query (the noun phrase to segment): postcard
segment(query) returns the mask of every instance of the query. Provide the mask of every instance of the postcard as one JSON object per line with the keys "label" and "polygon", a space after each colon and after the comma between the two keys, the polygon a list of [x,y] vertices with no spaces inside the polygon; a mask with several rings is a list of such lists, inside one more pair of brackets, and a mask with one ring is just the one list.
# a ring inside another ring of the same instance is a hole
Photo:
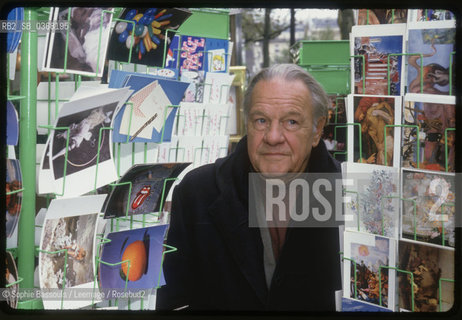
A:
{"label": "postcard", "polygon": [[44,56],[43,71],[69,73],[101,77],[103,73],[106,54],[113,15],[109,11],[113,8],[75,7],[55,7],[50,10],[50,23],[60,24],[64,24],[70,21],[70,28],[57,29],[47,33],[46,48],[46,53]]}
{"label": "postcard", "polygon": [[[454,62],[456,57],[451,54],[455,49],[455,35],[456,31],[455,24],[455,20],[450,21],[417,22],[408,24],[408,52],[417,54],[408,57],[407,79],[408,93],[416,93],[446,95],[450,94],[450,90],[455,93],[455,69]],[[452,79],[449,78],[450,74],[449,68],[452,68]],[[451,80],[453,88],[449,88]],[[423,82],[420,81],[423,77]],[[451,59],[453,62],[451,66]]]}
{"label": "postcard", "polygon": [[6,258],[5,259],[5,284],[6,288],[1,289],[4,290],[2,294],[3,297],[6,298],[6,302],[10,308],[17,308],[19,288],[19,282],[18,273],[15,261],[13,255],[9,251],[5,251]]}
{"label": "postcard", "polygon": [[[455,96],[442,96],[422,94],[406,94],[404,99],[403,112],[403,124],[411,127],[406,127],[402,129],[402,167],[428,170],[454,172],[455,166],[455,126],[456,120],[455,115],[456,103]],[[417,140],[417,130],[419,133],[419,139]]]}
{"label": "postcard", "polygon": [[99,266],[98,277],[101,290],[108,293],[105,298],[112,296],[109,294],[115,290],[118,292],[132,292],[137,290],[155,288],[165,284],[162,271],[163,251],[163,244],[166,231],[168,225],[162,224],[149,227],[109,233],[106,238],[111,241],[103,244]]}
{"label": "postcard", "polygon": [[[113,136],[114,142],[146,142],[152,142],[159,143],[165,141],[170,141],[173,129],[173,125],[179,104],[182,99],[188,84],[180,81],[161,79],[139,74],[137,75],[128,75],[125,80],[123,87],[129,87],[134,93],[116,116],[114,122],[114,129]],[[130,132],[127,131],[130,126]]]}
{"label": "postcard", "polygon": [[229,116],[230,104],[205,104],[204,120],[203,125],[202,135],[205,136],[207,135],[212,136],[224,135],[226,131],[227,124]]}
{"label": "postcard", "polygon": [[[106,85],[102,85],[99,81],[83,81],[76,90],[75,83],[70,81],[66,81],[59,83],[59,90],[56,90],[56,82],[50,84],[42,82],[38,85],[37,120],[39,124],[37,130],[39,134],[43,134],[52,133],[52,129],[42,128],[39,126],[44,125],[56,124],[56,120],[64,103],[66,103],[100,94],[113,92],[113,89],[108,89]],[[50,166],[49,153],[52,135],[49,135],[47,141],[42,150],[41,157],[37,160],[40,164],[37,176],[37,190],[39,194],[58,193],[62,193],[62,190],[55,190],[55,179]]]}
{"label": "postcard", "polygon": [[396,241],[392,239],[375,235],[357,232],[346,231],[344,234],[344,251],[343,255],[344,259],[344,297],[363,301],[384,307],[394,311],[395,307],[395,272],[385,267],[395,267]]}
{"label": "postcard", "polygon": [[361,301],[353,299],[342,297],[341,304],[342,302],[342,307],[341,311],[344,312],[392,312],[392,310],[388,309],[387,308],[378,306],[374,304]]}
{"label": "postcard", "polygon": [[456,194],[455,185],[455,173],[445,173],[434,171],[424,171],[413,169],[404,169],[403,167],[401,176],[402,180],[402,188],[401,186],[402,197],[407,200],[402,200],[402,220],[401,224],[402,230],[402,237],[419,241],[454,247],[455,245],[455,198]]}
{"label": "postcard", "polygon": [[75,91],[74,92],[69,100],[69,102],[86,98],[91,97],[98,94],[114,92],[114,89],[110,88],[109,88],[107,84],[103,84],[99,82],[93,81],[82,81],[78,87],[75,87]]}
{"label": "postcard", "polygon": [[[349,123],[360,124],[347,127],[348,137],[347,147],[348,155],[348,161],[399,167],[400,161],[400,144],[394,141],[399,140],[401,128],[396,126],[401,124],[401,97],[389,96],[348,95],[347,117]],[[359,135],[359,127],[362,131]]]}
{"label": "postcard", "polygon": [[106,202],[104,208],[104,218],[106,219],[137,214],[142,214],[158,212],[164,209],[160,207],[165,203],[165,198],[173,182],[183,169],[187,167],[190,163],[165,163],[163,164],[141,164],[135,165],[117,182]]}
{"label": "postcard", "polygon": [[344,195],[349,198],[345,205],[345,213],[346,217],[345,226],[346,230],[364,232],[399,239],[399,215],[400,211],[399,188],[399,172],[398,168],[388,167],[368,164],[352,163],[344,162],[343,175],[345,179],[349,179],[349,184],[344,186]]}
{"label": "postcard", "polygon": [[[17,27],[12,30],[4,29],[7,34],[6,39],[7,37],[7,41],[6,52],[11,53],[16,52],[20,42],[22,34],[22,29]],[[17,23],[20,27],[24,19],[24,7],[16,7],[9,11],[7,17],[7,22],[15,24]]]}
{"label": "postcard", "polygon": [[[350,41],[350,55],[360,56],[351,59],[351,76],[351,83],[354,84],[352,93],[360,94],[389,95],[400,96],[404,91],[404,83],[403,79],[404,69],[403,57],[395,54],[400,54],[405,52],[405,43],[404,39],[406,27],[405,23],[380,25],[364,26],[353,26]],[[388,87],[390,87],[390,93],[388,93]],[[365,85],[365,92],[362,90]]]}
{"label": "postcard", "polygon": [[19,125],[18,114],[15,107],[11,101],[7,101],[6,124],[6,141],[7,145],[17,145],[19,137]]}
{"label": "postcard", "polygon": [[[8,79],[10,80],[14,80],[16,75],[16,63],[12,61],[17,61],[18,53],[16,49],[13,53],[8,53],[7,56],[8,61],[9,65],[8,74]],[[39,61],[41,61],[40,59]]]}
{"label": "postcard", "polygon": [[181,70],[182,72],[186,70],[190,71],[215,72],[227,72],[230,60],[230,56],[232,51],[232,43],[226,39],[220,39],[196,37],[185,35],[175,35],[170,45],[166,59],[166,66],[169,68],[176,68]]}
{"label": "postcard", "polygon": [[201,164],[213,163],[219,158],[224,157],[228,154],[229,138],[228,134],[223,136],[203,136],[203,151],[201,157]]}
{"label": "postcard", "polygon": [[230,53],[228,51],[230,47],[229,41],[225,39],[206,38],[205,41],[206,50],[205,53],[205,70],[208,72],[219,72],[224,73],[228,71],[229,62],[228,62]]}
{"label": "postcard", "polygon": [[205,116],[204,114],[205,108],[204,104],[193,102],[186,102],[182,101],[179,108],[177,118],[177,134],[187,136],[202,136],[202,127],[204,120]]}
{"label": "postcard", "polygon": [[205,86],[204,82],[205,76],[205,72],[197,71],[183,70],[181,76],[181,81],[189,83],[188,88],[186,89],[183,101],[188,102],[193,102],[202,103],[204,100],[204,90]]}
{"label": "postcard", "polygon": [[163,121],[162,116],[164,113],[164,108],[172,104],[157,81],[153,81],[153,82],[141,89],[132,96],[129,101],[133,103],[133,110],[130,108],[126,108],[122,118],[120,129],[119,133],[135,137],[150,139],[152,136],[152,130],[154,129],[158,132],[160,132],[163,126]]}
{"label": "postcard", "polygon": [[453,20],[456,18],[453,12],[449,11],[450,10],[434,9],[411,9],[413,10],[408,10],[408,21],[409,23],[421,21],[434,21]]}
{"label": "postcard", "polygon": [[407,23],[407,17],[408,9],[359,9],[358,12],[357,25],[369,25],[386,24]]}
{"label": "postcard", "polygon": [[[64,103],[69,101],[69,97],[74,100],[74,95],[76,91],[76,83],[73,81],[58,81],[58,90],[56,90],[56,82],[40,82],[37,87],[37,130],[38,134],[48,134],[49,129],[40,127],[54,124],[59,111]],[[82,81],[79,88],[82,87],[101,86],[100,81]]]}
{"label": "postcard", "polygon": [[13,159],[6,159],[6,231],[6,236],[11,237],[18,223],[20,215],[22,202],[22,191],[20,191],[22,188],[22,176],[21,171],[20,164],[19,160]]}
{"label": "postcard", "polygon": [[63,105],[56,123],[56,128],[50,136],[49,159],[50,166],[55,182],[55,192],[59,195],[65,197],[75,196],[83,194],[105,185],[117,179],[112,153],[112,141],[111,127],[113,115],[125,102],[132,91],[127,88],[113,89],[108,92],[69,102]]}
{"label": "postcard", "polygon": [[224,104],[228,103],[229,97],[230,88],[232,84],[235,74],[217,73],[207,73],[205,76],[203,102],[207,104]]}
{"label": "postcard", "polygon": [[42,154],[41,155],[40,164],[38,168],[37,179],[36,183],[37,187],[37,193],[42,195],[56,192],[54,183],[55,181],[50,165],[50,147],[52,136],[50,135],[47,140],[46,144],[44,145]]}
{"label": "postcard", "polygon": [[159,145],[158,157],[157,162],[160,163],[168,163],[175,162],[177,161],[178,147],[178,136],[172,136],[172,138],[170,142],[164,142],[160,144]]}
{"label": "postcard", "polygon": [[172,80],[178,80],[178,70],[171,68],[154,67],[150,67],[146,65],[142,65],[129,63],[117,62],[118,61],[108,60],[108,79],[111,79],[113,71],[120,72],[128,72],[132,74],[137,74],[141,73],[153,76],[159,78],[159,77]]}
{"label": "postcard", "polygon": [[[94,264],[96,231],[97,219],[107,195],[95,195],[93,196],[83,196],[75,198],[58,199],[52,200],[46,214],[42,233],[39,257],[39,272],[40,286],[41,290],[52,289],[58,289],[68,293],[71,289],[91,289],[95,287],[94,279],[96,270]],[[60,299],[43,297],[44,309],[76,309],[91,304],[93,297],[88,300],[63,297],[63,306]]]}
{"label": "postcard", "polygon": [[178,144],[177,161],[186,162],[192,162],[195,166],[199,166],[201,162],[202,155],[204,154],[203,141],[202,137],[190,136],[178,136]]}
{"label": "postcard", "polygon": [[[399,243],[399,254],[398,267],[407,272],[402,272],[398,273],[398,287],[399,305],[400,309],[407,311],[422,312],[444,312],[450,310],[454,304],[454,288],[455,270],[454,249],[410,241],[401,240]],[[412,301],[411,289],[414,291],[414,301]],[[412,280],[410,273],[412,273]]]}
{"label": "postcard", "polygon": [[43,225],[44,225],[44,221],[46,216],[47,208],[41,208],[38,212],[35,217],[35,244],[37,247],[40,246],[41,237]]}
{"label": "postcard", "polygon": [[[37,133],[41,135],[52,133],[52,129],[45,128],[41,127],[56,124],[56,119],[64,103],[69,102],[100,93],[107,92],[106,86],[96,81],[83,81],[77,89],[74,81],[64,81],[59,83],[59,90],[56,90],[56,82],[49,83],[45,82],[41,82],[37,88]],[[47,194],[56,192],[54,185],[55,180],[49,162],[49,154],[51,139],[51,135],[49,135],[41,153],[38,150],[37,154],[42,156],[36,161],[40,163],[37,175],[37,190],[39,194]]]}
{"label": "postcard", "polygon": [[181,35],[175,34],[171,40],[170,45],[167,51],[167,53],[165,61],[165,67],[168,68],[175,69],[179,69],[179,58],[181,50],[180,49],[180,39]]}
{"label": "postcard", "polygon": [[179,66],[180,70],[199,71],[204,70],[205,47],[206,43],[205,38],[185,35],[180,37],[180,53]]}
{"label": "postcard", "polygon": [[[133,66],[133,64],[122,64],[122,70],[111,70],[110,76],[108,84],[109,88],[119,88],[124,87],[131,76],[137,76],[157,80],[177,80],[177,75],[165,74],[161,71],[165,69],[163,69],[152,67],[145,67],[145,72],[137,71],[129,71],[134,68],[129,68],[129,66]],[[151,81],[147,82],[141,82],[141,84],[135,84],[136,90],[142,88],[142,85],[148,85]],[[144,66],[137,65],[137,70],[142,68]]]}
{"label": "postcard", "polygon": [[126,21],[118,21],[111,36],[108,53],[108,59],[118,61],[151,66],[162,67],[165,59],[164,55],[169,46],[176,31],[187,18],[191,15],[191,11],[177,8],[125,8],[119,19]]}
{"label": "postcard", "polygon": [[[240,109],[238,107],[237,105],[236,86],[231,86],[228,104],[230,105],[230,109],[228,123],[227,127],[226,134],[231,135],[237,135],[238,133],[238,123],[237,118],[238,112],[236,111]],[[328,127],[326,126],[324,130]]]}

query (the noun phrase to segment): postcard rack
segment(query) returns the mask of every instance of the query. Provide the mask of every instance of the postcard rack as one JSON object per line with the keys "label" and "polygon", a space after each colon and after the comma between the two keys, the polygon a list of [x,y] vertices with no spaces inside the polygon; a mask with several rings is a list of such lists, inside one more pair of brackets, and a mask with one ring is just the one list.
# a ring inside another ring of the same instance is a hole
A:
{"label": "postcard rack", "polygon": [[[60,97],[60,78],[70,78],[66,72],[67,60],[67,49],[65,53],[64,71],[56,73],[55,82],[55,96],[51,94],[52,77],[48,74],[48,96],[45,100],[48,104],[48,124],[43,126],[37,125],[37,102],[42,100],[37,97],[38,39],[45,36],[35,31],[23,31],[21,50],[23,57],[32,57],[32,59],[22,59],[20,73],[20,95],[10,95],[10,85],[8,80],[7,88],[8,100],[20,102],[20,142],[18,146],[23,178],[23,187],[7,194],[22,192],[23,201],[18,229],[18,248],[7,248],[18,259],[18,281],[7,286],[19,285],[22,289],[34,288],[34,259],[39,253],[52,255],[63,254],[67,257],[67,250],[50,252],[42,250],[34,244],[35,228],[42,228],[35,225],[37,198],[36,182],[37,128],[46,129],[48,136],[53,130],[70,131],[69,127],[54,127],[51,122],[57,118],[60,103],[66,102],[67,99]],[[183,36],[208,37],[225,40],[229,39],[229,11],[220,9],[192,9],[190,18],[177,30],[169,30]],[[140,219],[129,216],[127,210],[124,216],[110,219],[110,232],[143,227],[162,223],[162,214],[166,200],[166,183],[176,179],[166,178],[164,182],[161,197],[160,211],[146,214]],[[121,158],[122,151],[131,150],[131,164],[154,162],[150,159],[151,143],[132,143],[127,135],[127,141],[113,143],[117,173],[118,177],[122,176]],[[49,8],[33,8],[25,7],[24,21],[48,21]],[[184,162],[184,150],[178,143],[169,147],[167,160],[173,162]],[[129,63],[130,56],[128,62],[115,61],[115,69],[133,68],[134,71],[143,70],[148,74],[160,67],[148,67]],[[97,234],[95,266],[109,263],[101,259],[100,252],[101,246],[110,241],[101,234]],[[42,309],[43,305],[41,299],[18,301],[17,309]],[[202,142],[201,146],[195,149],[193,160],[205,158],[208,147]],[[126,309],[145,309],[149,302],[142,299],[136,303],[128,302]],[[52,198],[63,195],[67,186],[64,182],[60,193],[52,193],[45,196],[47,206]],[[122,8],[102,11],[100,30],[100,39],[104,14],[111,14],[116,17]],[[98,151],[93,193],[97,193],[98,169],[100,155]],[[104,127],[99,129],[98,146],[100,146],[104,131],[113,131],[114,127]],[[184,116],[179,105],[171,105],[168,109],[177,108],[176,123]],[[166,254],[176,251],[176,248],[164,245],[161,265]],[[74,75],[73,79],[76,89],[82,84],[82,75]],[[210,117],[204,109],[198,120],[202,125]],[[228,116],[221,116],[219,120],[219,130],[226,126]],[[222,87],[219,92],[219,100],[222,101],[222,96],[229,88]],[[133,106],[128,102],[125,107],[130,108],[130,120],[133,112]],[[164,143],[164,126],[158,146]],[[118,300],[108,302],[110,306],[117,306]],[[220,154],[226,154],[228,148],[220,148]],[[141,159],[137,155],[136,150],[143,150]],[[118,265],[127,264],[129,273],[129,261],[122,261]],[[96,284],[99,271],[95,270],[94,278]],[[98,80],[97,74],[85,78]],[[63,171],[63,180],[67,176],[65,164]],[[69,31],[66,36],[66,48],[68,47]],[[98,46],[98,64],[101,51],[100,45]],[[117,187],[118,183],[111,183],[109,188]],[[164,50],[163,67],[165,66],[166,50]],[[164,124],[167,116],[167,109],[163,116]],[[66,139],[66,146],[69,146],[69,133]],[[96,303],[90,308],[100,308]],[[114,17],[112,21],[124,21]],[[68,148],[66,148],[65,160],[68,156]],[[175,54],[180,55],[182,50],[177,50]],[[227,63],[226,74],[230,71]],[[203,82],[202,87],[210,85]],[[224,61],[229,58],[225,53]],[[126,21],[133,24],[133,21]]]}
{"label": "postcard rack", "polygon": [[[444,197],[430,191],[423,196],[424,190],[431,190],[425,183],[435,182],[439,176],[445,176],[440,180],[454,179],[450,155],[451,140],[456,130],[455,125],[448,125],[438,132],[438,163],[433,166],[427,164],[425,143],[429,141],[423,123],[407,120],[404,111],[399,116],[400,121],[385,124],[381,129],[385,138],[392,128],[401,132],[397,139],[396,130],[393,144],[406,142],[406,146],[412,149],[412,164],[408,165],[402,163],[391,165],[398,174],[398,180],[393,191],[381,195],[377,200],[378,207],[368,210],[360,211],[359,204],[366,205],[369,190],[365,191],[344,186],[343,194],[351,199],[351,209],[354,213],[354,219],[344,233],[344,238],[357,236],[353,253],[353,245],[344,247],[346,251],[351,249],[351,255],[340,252],[342,264],[351,274],[344,273],[344,298],[350,298],[362,302],[357,304],[345,305],[348,309],[351,305],[369,311],[367,304],[399,311],[407,311],[416,312],[428,310],[443,312],[449,310],[451,302],[456,307],[454,286],[455,280],[454,260],[458,256],[453,254],[455,245],[454,236],[454,222],[445,218],[455,216],[454,188],[450,191],[452,196]],[[384,92],[378,96],[401,96],[402,102],[398,107],[408,111],[412,120],[417,118],[414,112],[425,117],[425,113],[411,103],[423,103],[447,105],[453,107],[453,79],[454,51],[448,47],[444,52],[444,68],[449,76],[445,85],[444,93],[438,94],[424,88],[424,57],[431,55],[423,49],[405,52],[412,49],[410,36],[401,53],[391,53],[381,59],[384,74],[380,89]],[[394,253],[389,253],[389,258],[398,259],[385,262],[379,258],[367,260],[366,256],[374,245],[359,242],[360,236],[374,235],[382,239],[388,239],[400,248]],[[366,68],[367,54],[350,55],[351,66],[361,77],[351,86],[363,91],[361,95],[367,97],[366,90],[373,80],[366,82]],[[346,149],[361,155],[366,143],[361,137],[361,123],[335,123],[335,128],[353,127],[347,134],[355,133],[354,148]],[[393,80],[391,74],[392,59],[402,59],[403,72],[400,79],[405,85],[399,94],[393,94],[391,84]],[[433,22],[426,22],[421,25],[408,22],[407,30],[428,30],[428,35],[433,35]],[[415,80],[412,93],[405,81],[407,69],[411,68],[411,57],[416,61],[412,65],[415,69]],[[394,278],[396,292],[389,292],[394,298],[394,304],[386,305],[385,300],[388,290],[387,276]],[[431,276],[432,285],[431,292],[422,282],[422,274],[435,266],[439,271]],[[395,218],[385,215],[386,208],[393,201]],[[394,234],[389,236],[387,220],[395,219]],[[350,162],[363,162],[347,151],[335,154],[346,154]],[[435,29],[452,28],[450,23],[436,22]],[[366,36],[358,31],[358,37],[372,38],[374,25],[371,25]],[[371,272],[376,281],[372,283],[375,287],[365,280]],[[372,220],[365,220],[362,216],[369,213],[374,213]],[[390,141],[383,140],[384,150],[388,150]],[[424,176],[422,183],[414,174]],[[387,163],[387,152],[384,152],[384,163]],[[409,191],[410,188],[422,188],[418,191]],[[369,270],[361,273],[360,266]],[[368,252],[360,251],[362,244]],[[367,10],[367,24],[369,24],[369,10]],[[349,122],[353,121],[353,115],[349,114]],[[450,185],[454,187],[453,180],[447,180]],[[375,30],[382,32],[383,25]],[[380,171],[379,166],[372,168],[370,169]],[[444,44],[452,44],[448,35],[448,41]],[[367,289],[362,291],[360,283]],[[355,88],[349,93],[356,94]],[[392,20],[395,10],[391,10]],[[377,49],[377,54],[385,54]],[[431,260],[427,265],[423,260]],[[385,32],[376,35],[389,35]],[[353,171],[360,169],[360,164]],[[422,252],[429,256],[424,258]]]}
{"label": "postcard rack", "polygon": [[[419,126],[415,125],[384,125],[384,131],[385,135],[388,128],[410,128],[415,131],[416,139],[415,143],[416,145],[416,167],[420,169],[420,146],[421,144],[419,136]],[[456,128],[446,128],[444,135],[444,150],[445,168],[445,172],[449,172],[449,160],[448,135],[450,131],[456,131]],[[340,123],[334,122],[327,125],[334,126],[334,138],[337,134],[337,129],[342,129],[346,128],[351,127],[357,128],[358,132],[361,132],[361,123]],[[361,134],[358,134],[358,141],[359,154],[362,155],[363,144]],[[348,151],[335,151],[333,154],[334,158],[338,155],[344,155],[348,156]],[[384,147],[386,151],[388,141],[384,140]],[[384,162],[387,163],[387,152],[384,155]],[[345,149],[348,149],[346,145]]]}

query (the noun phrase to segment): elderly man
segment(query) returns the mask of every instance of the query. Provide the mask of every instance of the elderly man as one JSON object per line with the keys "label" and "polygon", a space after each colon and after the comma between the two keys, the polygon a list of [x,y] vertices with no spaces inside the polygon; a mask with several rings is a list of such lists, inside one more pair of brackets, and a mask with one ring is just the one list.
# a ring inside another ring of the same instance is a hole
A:
{"label": "elderly man", "polygon": [[166,255],[164,265],[166,285],[158,290],[157,310],[173,309],[187,306],[192,310],[238,310],[335,311],[334,291],[341,289],[338,228],[290,228],[287,224],[258,228],[249,226],[249,174],[260,173],[265,176],[278,177],[290,173],[327,173],[340,171],[339,163],[330,156],[320,138],[326,121],[328,100],[322,88],[305,70],[293,64],[282,64],[263,70],[254,77],[246,92],[244,107],[247,125],[247,135],[238,144],[234,152],[210,165],[200,167],[187,174],[174,191],[170,226],[167,243],[179,250]]}

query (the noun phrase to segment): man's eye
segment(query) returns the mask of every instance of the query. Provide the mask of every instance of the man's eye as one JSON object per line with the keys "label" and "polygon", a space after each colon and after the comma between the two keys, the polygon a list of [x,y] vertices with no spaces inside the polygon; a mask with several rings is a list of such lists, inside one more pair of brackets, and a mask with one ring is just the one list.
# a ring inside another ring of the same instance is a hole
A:
{"label": "man's eye", "polygon": [[266,119],[262,118],[258,118],[260,119],[256,119],[256,123],[259,124],[265,124],[266,123]]}
{"label": "man's eye", "polygon": [[300,126],[298,121],[293,119],[290,119],[283,122],[284,126],[285,129],[291,131],[299,129]]}
{"label": "man's eye", "polygon": [[267,126],[267,120],[264,118],[256,118],[253,122],[254,128],[258,130],[265,130]]}
{"label": "man's eye", "polygon": [[290,119],[285,121],[286,126],[292,127],[295,126],[296,126],[300,123],[296,120]]}

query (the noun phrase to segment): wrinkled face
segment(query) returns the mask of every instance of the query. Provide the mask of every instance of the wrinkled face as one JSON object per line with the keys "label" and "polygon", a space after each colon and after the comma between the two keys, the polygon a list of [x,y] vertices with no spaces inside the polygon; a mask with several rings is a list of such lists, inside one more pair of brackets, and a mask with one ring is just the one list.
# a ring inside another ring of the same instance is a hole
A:
{"label": "wrinkled face", "polygon": [[289,81],[277,79],[264,80],[257,83],[253,90],[247,124],[248,142],[248,151],[251,163],[256,171],[271,176],[276,176],[288,173],[301,172],[306,168],[312,148],[319,143],[325,121],[324,117],[318,120],[316,133],[314,132],[312,115],[311,94],[301,80]]}

